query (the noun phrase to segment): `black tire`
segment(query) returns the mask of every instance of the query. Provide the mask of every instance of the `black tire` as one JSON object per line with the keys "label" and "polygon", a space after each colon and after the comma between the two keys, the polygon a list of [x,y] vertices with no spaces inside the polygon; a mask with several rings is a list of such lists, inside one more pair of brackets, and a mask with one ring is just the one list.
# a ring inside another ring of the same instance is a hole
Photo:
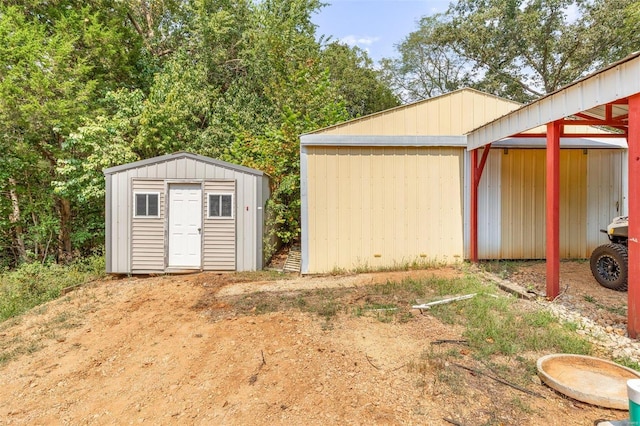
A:
{"label": "black tire", "polygon": [[593,252],[590,259],[590,265],[591,271],[595,279],[603,286],[612,290],[623,291],[627,291],[628,267],[628,252],[626,246],[619,244],[608,244],[597,247]]}

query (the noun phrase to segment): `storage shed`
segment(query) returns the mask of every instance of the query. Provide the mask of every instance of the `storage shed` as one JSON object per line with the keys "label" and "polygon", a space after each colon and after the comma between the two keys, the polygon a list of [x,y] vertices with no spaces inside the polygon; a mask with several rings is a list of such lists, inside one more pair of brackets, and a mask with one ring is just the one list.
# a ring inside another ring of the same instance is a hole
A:
{"label": "storage shed", "polygon": [[241,271],[260,270],[265,264],[263,244],[265,229],[265,209],[269,194],[269,176],[260,171],[195,154],[180,152],[139,161],[105,169],[106,191],[105,223],[106,227],[106,268],[108,273],[142,274],[199,270]]}
{"label": "storage shed", "polygon": [[[431,261],[453,262],[469,258],[470,156],[465,135],[474,129],[519,108],[520,104],[471,89],[462,89],[444,95],[357,119],[301,136],[302,254],[302,273],[319,273],[338,269],[373,268]],[[507,139],[495,144],[488,157],[492,174],[481,181],[479,191],[480,257],[488,259],[544,259],[545,217],[544,137],[538,136],[539,129],[532,129],[531,138]],[[597,232],[612,218],[623,213],[625,143],[617,140],[574,137],[565,137],[562,142],[564,176],[562,216],[568,225],[562,243],[563,257],[583,258],[605,238]]]}

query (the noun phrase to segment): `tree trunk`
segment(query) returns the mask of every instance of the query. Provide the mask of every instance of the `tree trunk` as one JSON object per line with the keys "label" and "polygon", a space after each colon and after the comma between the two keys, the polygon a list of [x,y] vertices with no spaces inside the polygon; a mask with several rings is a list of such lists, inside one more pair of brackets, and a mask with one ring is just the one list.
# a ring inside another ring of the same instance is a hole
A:
{"label": "tree trunk", "polygon": [[14,247],[18,255],[18,260],[22,262],[27,260],[27,256],[23,236],[23,228],[21,222],[21,213],[19,204],[19,200],[16,189],[17,184],[15,178],[9,178],[9,195],[11,200],[12,210],[9,216],[9,220],[12,225],[14,236]]}
{"label": "tree trunk", "polygon": [[66,262],[71,260],[73,256],[72,254],[71,233],[71,221],[72,217],[71,204],[69,200],[64,198],[58,198],[57,202],[58,206],[60,223],[58,238],[58,258],[59,262]]}

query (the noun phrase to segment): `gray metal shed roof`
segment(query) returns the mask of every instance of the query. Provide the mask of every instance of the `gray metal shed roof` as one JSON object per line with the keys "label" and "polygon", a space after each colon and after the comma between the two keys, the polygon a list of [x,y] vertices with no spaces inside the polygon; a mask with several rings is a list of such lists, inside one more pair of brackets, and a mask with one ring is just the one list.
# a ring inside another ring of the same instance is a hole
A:
{"label": "gray metal shed roof", "polygon": [[183,158],[188,158],[205,163],[214,165],[258,176],[264,176],[268,174],[258,170],[231,163],[209,157],[186,152],[176,152],[176,153],[159,156],[134,162],[108,168],[103,170],[104,175],[109,175],[120,172],[140,167],[178,159]]}

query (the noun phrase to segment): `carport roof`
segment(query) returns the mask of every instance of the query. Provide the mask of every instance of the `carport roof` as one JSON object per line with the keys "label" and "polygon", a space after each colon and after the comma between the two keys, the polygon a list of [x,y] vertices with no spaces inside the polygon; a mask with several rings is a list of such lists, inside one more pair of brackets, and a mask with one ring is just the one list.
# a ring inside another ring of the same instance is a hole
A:
{"label": "carport roof", "polygon": [[488,144],[564,118],[563,125],[572,125],[574,120],[576,125],[601,125],[620,129],[620,138],[625,138],[628,119],[628,97],[640,92],[640,51],[629,56],[605,68],[583,78],[497,119],[475,129],[467,134],[467,149],[473,150]]}

